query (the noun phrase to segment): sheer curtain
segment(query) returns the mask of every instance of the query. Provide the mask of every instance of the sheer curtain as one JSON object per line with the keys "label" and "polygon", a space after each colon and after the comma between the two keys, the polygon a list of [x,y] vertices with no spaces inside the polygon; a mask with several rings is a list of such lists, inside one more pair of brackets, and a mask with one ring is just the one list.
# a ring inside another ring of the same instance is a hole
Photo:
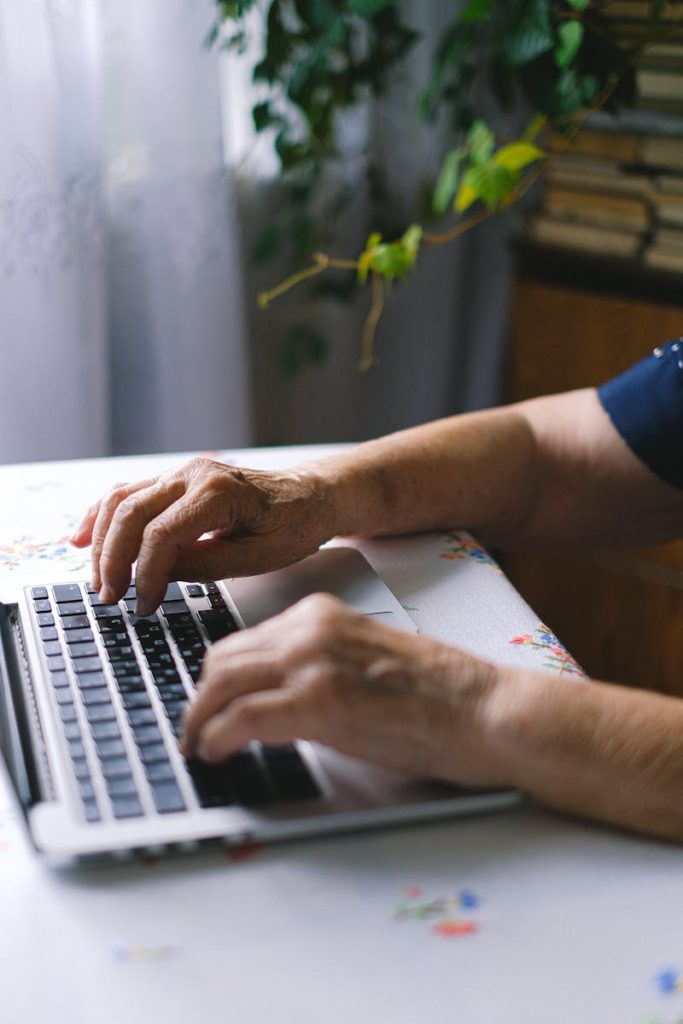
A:
{"label": "sheer curtain", "polygon": [[249,442],[250,424],[241,280],[231,184],[223,164],[216,58],[201,47],[215,6],[207,0],[0,0],[0,330],[0,462],[238,445]]}

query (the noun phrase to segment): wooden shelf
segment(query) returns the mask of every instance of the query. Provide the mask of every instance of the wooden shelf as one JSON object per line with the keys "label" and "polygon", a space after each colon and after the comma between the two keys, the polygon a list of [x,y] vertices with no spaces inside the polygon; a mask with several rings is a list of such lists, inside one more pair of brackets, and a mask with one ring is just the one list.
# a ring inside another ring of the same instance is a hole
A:
{"label": "wooden shelf", "polygon": [[[628,266],[633,261],[551,257],[545,251],[521,249],[513,301],[507,377],[507,396],[510,401],[599,384],[646,355],[654,346],[683,333],[683,289],[671,290],[670,275]],[[680,667],[683,657],[683,542],[636,550],[582,554],[506,555],[502,561],[513,582],[592,676],[683,694]]]}

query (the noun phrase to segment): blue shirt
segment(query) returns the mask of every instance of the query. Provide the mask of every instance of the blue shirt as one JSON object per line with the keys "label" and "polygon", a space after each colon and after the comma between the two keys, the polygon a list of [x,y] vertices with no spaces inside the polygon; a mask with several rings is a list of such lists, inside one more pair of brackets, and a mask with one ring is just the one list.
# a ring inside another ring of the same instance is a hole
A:
{"label": "blue shirt", "polygon": [[664,481],[683,490],[683,337],[653,350],[649,356],[598,388],[599,399],[615,427],[636,456]]}

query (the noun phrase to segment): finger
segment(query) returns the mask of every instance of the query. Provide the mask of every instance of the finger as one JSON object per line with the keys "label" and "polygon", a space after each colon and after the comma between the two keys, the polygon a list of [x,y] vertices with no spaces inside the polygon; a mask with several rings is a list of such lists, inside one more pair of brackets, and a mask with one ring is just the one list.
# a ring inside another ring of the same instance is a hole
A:
{"label": "finger", "polygon": [[265,536],[230,537],[218,536],[198,540],[178,550],[176,559],[169,571],[169,578],[179,580],[213,580],[258,574],[280,568],[318,550],[318,544],[313,545],[308,549],[303,548],[295,552],[280,545],[276,547]]}
{"label": "finger", "polygon": [[244,748],[253,740],[259,740],[267,744],[287,744],[298,738],[312,737],[312,723],[307,703],[300,694],[282,690],[271,690],[241,697],[232,702],[230,706],[210,719],[203,727],[198,738],[197,751],[200,759],[211,762],[218,762]]}
{"label": "finger", "polygon": [[100,507],[101,502],[98,500],[89,507],[84,516],[69,538],[69,542],[76,547],[87,547],[91,542],[93,529]]}
{"label": "finger", "polygon": [[251,693],[279,688],[282,683],[282,671],[275,660],[258,651],[242,654],[225,651],[226,658],[220,660],[208,680],[200,682],[194,699],[185,711],[184,722],[184,732],[180,747],[186,757],[195,753],[199,736],[206,723],[233,702]]}
{"label": "finger", "polygon": [[168,582],[173,577],[173,569],[183,548],[193,544],[204,533],[219,526],[223,526],[226,518],[226,496],[214,490],[197,490],[188,492],[180,497],[169,507],[150,522],[144,529],[137,560],[136,579],[139,614],[149,614],[154,611],[163,598]]}
{"label": "finger", "polygon": [[142,543],[143,533],[149,522],[174,503],[184,492],[186,485],[184,478],[180,473],[161,477],[152,485],[137,490],[119,502],[110,520],[109,527],[103,542],[99,560],[101,582],[108,588],[113,600],[120,598],[126,590],[130,581],[132,564],[136,559]]}
{"label": "finger", "polygon": [[100,500],[91,535],[92,550],[91,554],[92,566],[92,584],[99,591],[102,585],[100,570],[100,557],[103,544],[113,515],[119,503],[131,494],[154,483],[155,479],[149,479],[136,484],[120,484],[113,488],[111,492]]}

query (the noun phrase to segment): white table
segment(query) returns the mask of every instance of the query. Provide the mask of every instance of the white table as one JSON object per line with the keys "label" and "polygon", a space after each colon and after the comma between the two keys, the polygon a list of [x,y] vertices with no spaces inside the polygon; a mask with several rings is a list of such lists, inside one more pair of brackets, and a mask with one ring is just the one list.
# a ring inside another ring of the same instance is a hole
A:
{"label": "white table", "polygon": [[[321,1024],[446,1022],[464,1024],[668,1024],[683,1018],[683,992],[665,993],[656,976],[667,970],[671,988],[683,983],[683,863],[679,849],[566,819],[530,805],[498,815],[273,846],[240,857],[215,851],[180,858],[57,872],[47,869],[28,844],[4,774],[0,772],[0,1022],[16,1024],[187,1024],[188,1020],[248,1024]],[[462,533],[364,542],[359,545],[423,631],[493,659],[565,672],[569,686],[577,668],[478,544]],[[54,580],[88,570],[81,555],[60,543],[87,504],[110,484],[178,465],[186,455],[4,467],[0,471],[0,580]],[[220,453],[227,460],[261,467],[290,464],[326,450],[307,448]]]}

